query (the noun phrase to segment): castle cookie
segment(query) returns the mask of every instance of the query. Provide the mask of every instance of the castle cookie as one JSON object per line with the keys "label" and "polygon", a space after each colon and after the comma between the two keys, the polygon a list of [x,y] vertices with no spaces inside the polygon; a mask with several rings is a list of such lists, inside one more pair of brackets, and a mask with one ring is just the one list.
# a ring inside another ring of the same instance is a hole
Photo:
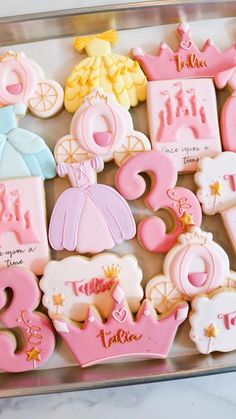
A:
{"label": "castle cookie", "polygon": [[45,200],[43,183],[40,177],[31,177],[20,179],[0,181],[0,267],[11,267],[28,268],[37,275],[42,275],[45,264],[49,261],[50,256],[47,238]]}

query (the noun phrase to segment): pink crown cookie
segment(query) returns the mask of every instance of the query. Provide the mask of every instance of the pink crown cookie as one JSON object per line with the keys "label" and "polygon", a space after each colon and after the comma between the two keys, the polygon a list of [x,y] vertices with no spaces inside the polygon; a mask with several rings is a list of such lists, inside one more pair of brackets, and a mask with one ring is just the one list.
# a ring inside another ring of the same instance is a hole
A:
{"label": "pink crown cookie", "polygon": [[119,166],[123,164],[127,159],[136,154],[151,149],[149,139],[141,132],[134,130],[132,118],[128,110],[115,101],[115,97],[111,94],[106,93],[103,89],[99,88],[92,91],[89,95],[84,98],[83,103],[73,117],[71,125],[70,136],[64,136],[57,142],[54,153],[57,163],[65,162],[73,163],[88,159],[95,155],[101,156],[105,162],[114,159]]}
{"label": "pink crown cookie", "polygon": [[190,79],[188,80],[177,80],[157,81],[149,82],[147,88],[147,96],[148,116],[150,135],[153,149],[159,150],[169,155],[174,161],[179,172],[183,172],[196,171],[198,160],[202,157],[208,156],[213,157],[221,151],[221,145],[218,121],[217,107],[215,90],[212,80],[208,79]]}
{"label": "pink crown cookie", "polygon": [[217,213],[220,213],[234,250],[236,252],[235,214],[236,212],[236,154],[232,152],[223,152],[212,159],[206,158],[200,160],[198,170],[195,175],[195,181],[198,187],[197,197],[202,204],[203,212],[208,215],[213,215]]}
{"label": "pink crown cookie", "polygon": [[128,200],[134,200],[139,198],[145,193],[146,184],[143,178],[140,174],[144,172],[148,173],[152,179],[151,189],[145,198],[145,204],[155,212],[161,208],[168,209],[172,217],[174,227],[171,231],[167,233],[165,223],[160,217],[154,216],[145,217],[140,223],[138,227],[138,238],[142,246],[149,251],[157,253],[159,252],[166,253],[175,243],[179,234],[187,230],[193,225],[201,225],[202,215],[200,205],[195,195],[188,188],[176,187],[177,177],[177,171],[173,162],[167,155],[159,151],[153,150],[137,155],[126,161],[119,169],[116,176],[116,186],[120,193]]}
{"label": "pink crown cookie", "polygon": [[63,317],[55,317],[53,321],[54,326],[57,331],[63,338],[72,351],[81,366],[85,367],[99,363],[106,360],[110,360],[127,356],[138,357],[142,356],[146,358],[165,358],[168,354],[179,325],[186,319],[188,312],[188,304],[184,302],[180,303],[174,307],[172,311],[164,316],[158,318],[154,309],[150,301],[146,300],[142,303],[135,320],[133,319],[125,298],[125,293],[119,285],[116,285],[113,290],[113,307],[106,322],[103,322],[96,311],[92,306],[88,309],[87,316],[83,327],[79,327]]}
{"label": "pink crown cookie", "polygon": [[155,56],[149,55],[143,52],[141,48],[133,48],[132,51],[134,57],[142,66],[147,75],[149,80],[169,80],[174,79],[197,78],[201,77],[206,78],[213,78],[218,88],[223,88],[231,77],[236,66],[236,52],[235,45],[228,49],[222,52],[218,48],[210,38],[206,41],[201,52],[192,39],[192,31],[187,23],[182,23],[178,25],[177,30],[180,37],[180,44],[175,52],[166,43],[161,43],[159,54]]}
{"label": "pink crown cookie", "polygon": [[59,112],[63,108],[64,93],[60,84],[53,80],[45,79],[42,69],[36,62],[30,59],[23,53],[15,53],[12,51],[8,51],[0,55],[0,103],[2,106],[11,105],[19,103],[23,103],[28,106],[32,114],[41,118],[48,118]]}
{"label": "pink crown cookie", "polygon": [[43,277],[40,282],[40,286],[44,293],[43,304],[47,309],[51,318],[57,314],[64,315],[75,321],[84,321],[87,314],[88,306],[94,304],[104,318],[107,318],[113,305],[112,294],[115,282],[119,282],[125,293],[130,308],[133,313],[137,312],[140,306],[140,302],[143,297],[143,290],[141,285],[142,277],[142,272],[135,257],[131,255],[127,255],[120,257],[110,253],[105,253],[94,256],[90,259],[79,256],[74,256],[66,258],[60,261],[50,261],[45,268]]}
{"label": "pink crown cookie", "polygon": [[44,266],[50,259],[47,237],[45,214],[45,200],[42,180],[38,177],[27,178],[1,181],[0,184],[0,267],[24,267],[32,270],[35,274],[40,275],[43,273]]}
{"label": "pink crown cookie", "polygon": [[[1,324],[5,329],[0,329],[0,369],[10,372],[16,372],[29,371],[42,365],[46,362],[54,351],[55,343],[55,338],[52,325],[49,319],[41,312],[35,311],[40,301],[40,292],[37,282],[37,278],[29,271],[17,268],[5,269],[0,269],[0,308],[1,312],[0,316]],[[12,299],[7,299],[6,289],[11,289],[13,295]],[[15,329],[17,329],[17,335],[15,335]]]}
{"label": "pink crown cookie", "polygon": [[236,298],[236,290],[233,288],[221,288],[208,295],[203,295],[195,297],[191,303],[192,311],[190,317],[191,330],[190,335],[191,340],[195,343],[198,351],[204,354],[208,354],[214,351],[228,352],[236,349]]}
{"label": "pink crown cookie", "polygon": [[52,213],[49,228],[49,240],[53,249],[58,250],[66,249],[70,251],[75,250],[80,253],[98,253],[106,249],[111,249],[117,244],[121,243],[134,237],[136,232],[135,222],[131,211],[125,200],[114,188],[104,185],[96,183],[96,173],[102,171],[104,166],[103,160],[98,156],[80,163],[59,163],[57,170],[60,177],[68,176],[71,183],[72,187],[62,193],[56,203]]}

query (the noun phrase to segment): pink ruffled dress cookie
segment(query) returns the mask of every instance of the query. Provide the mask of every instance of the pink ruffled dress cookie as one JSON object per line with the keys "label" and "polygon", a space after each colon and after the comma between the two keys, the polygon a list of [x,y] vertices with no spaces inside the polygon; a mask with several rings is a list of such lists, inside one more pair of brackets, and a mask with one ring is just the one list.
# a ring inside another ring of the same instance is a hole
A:
{"label": "pink ruffled dress cookie", "polygon": [[128,205],[122,196],[114,189],[106,185],[96,184],[96,178],[95,173],[101,171],[105,165],[100,157],[95,157],[80,163],[76,163],[72,164],[62,163],[58,165],[58,174],[62,177],[68,174],[72,187],[64,192],[59,198],[54,208],[51,218],[49,229],[49,238],[52,248],[56,250],[66,249],[70,251],[75,250],[80,253],[97,253],[106,249],[110,249],[116,245],[135,236],[136,229],[134,220]]}

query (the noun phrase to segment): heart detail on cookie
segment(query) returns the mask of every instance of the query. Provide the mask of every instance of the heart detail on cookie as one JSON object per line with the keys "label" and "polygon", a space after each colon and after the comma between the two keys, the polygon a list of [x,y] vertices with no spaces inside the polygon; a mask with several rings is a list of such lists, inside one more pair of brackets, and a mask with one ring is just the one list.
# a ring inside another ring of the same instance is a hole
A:
{"label": "heart detail on cookie", "polygon": [[127,309],[123,308],[119,310],[115,310],[112,312],[112,316],[117,322],[122,323],[126,320],[128,313]]}
{"label": "heart detail on cookie", "polygon": [[180,44],[181,47],[186,50],[190,49],[192,45],[192,41],[190,40],[186,40],[188,41],[182,41]]}

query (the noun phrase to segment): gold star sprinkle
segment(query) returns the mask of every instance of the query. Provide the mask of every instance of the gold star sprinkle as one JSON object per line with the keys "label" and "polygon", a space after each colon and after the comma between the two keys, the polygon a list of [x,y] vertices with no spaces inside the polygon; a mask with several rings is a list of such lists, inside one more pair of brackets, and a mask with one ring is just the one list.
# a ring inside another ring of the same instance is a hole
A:
{"label": "gold star sprinkle", "polygon": [[193,219],[193,215],[189,214],[185,212],[182,216],[181,218],[180,216],[180,221],[181,221],[184,228],[187,228],[196,224],[194,223]]}
{"label": "gold star sprinkle", "polygon": [[64,304],[65,298],[63,294],[60,293],[58,294],[53,295],[53,299],[54,305],[60,306],[64,306]]}
{"label": "gold star sprinkle", "polygon": [[35,360],[37,361],[41,361],[41,355],[40,357],[41,351],[38,350],[37,347],[32,347],[32,349],[31,350],[26,352],[27,356],[27,361]]}
{"label": "gold star sprinkle", "polygon": [[222,196],[220,195],[222,195],[223,185],[218,181],[216,181],[216,182],[210,185],[211,190],[211,194],[214,195]]}
{"label": "gold star sprinkle", "polygon": [[206,336],[210,338],[214,337],[215,338],[216,338],[219,332],[219,329],[216,328],[215,324],[211,323],[213,324],[209,325],[205,330],[204,328],[205,336]]}

